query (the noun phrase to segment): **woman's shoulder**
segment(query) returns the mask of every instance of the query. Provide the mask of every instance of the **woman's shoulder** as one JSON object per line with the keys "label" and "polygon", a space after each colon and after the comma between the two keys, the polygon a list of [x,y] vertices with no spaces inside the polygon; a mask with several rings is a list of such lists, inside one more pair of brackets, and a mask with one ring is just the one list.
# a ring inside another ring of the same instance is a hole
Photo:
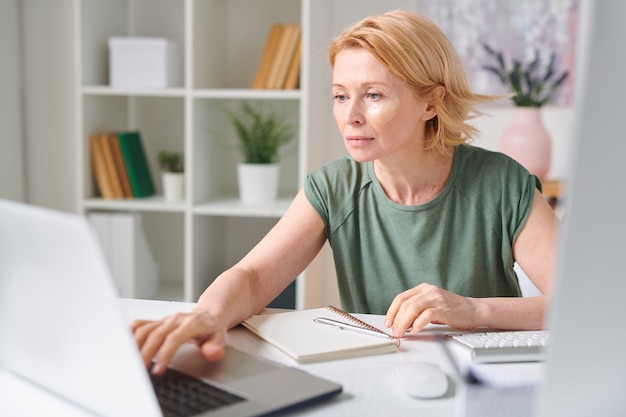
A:
{"label": "woman's shoulder", "polygon": [[520,165],[510,157],[500,152],[491,150],[473,145],[467,144],[457,146],[458,151],[460,151],[462,155],[462,161],[467,164],[480,165],[488,164],[507,165],[511,164],[514,165]]}
{"label": "woman's shoulder", "polygon": [[455,180],[456,186],[468,190],[475,190],[484,195],[484,193],[520,192],[531,184],[534,186],[539,184],[535,176],[530,173],[519,163],[505,154],[470,145],[461,145],[456,148],[459,153],[458,164],[458,173]]}
{"label": "woman's shoulder", "polygon": [[368,168],[368,163],[360,163],[347,156],[326,164],[307,175],[304,186],[305,193],[309,201],[320,214],[327,224],[339,222],[347,215],[352,212],[354,201],[354,196],[359,194],[371,181]]}
{"label": "woman's shoulder", "polygon": [[460,153],[459,162],[459,167],[463,177],[467,177],[467,174],[473,174],[480,177],[484,175],[490,178],[501,179],[511,176],[518,177],[526,177],[531,174],[520,164],[509,156],[497,151],[487,150],[487,149],[471,145],[459,145],[456,150]]}
{"label": "woman's shoulder", "polygon": [[361,163],[354,160],[349,156],[345,156],[326,164],[310,173],[308,176],[310,180],[320,185],[323,184],[327,187],[334,190],[358,188],[371,181],[368,172],[367,163]]}

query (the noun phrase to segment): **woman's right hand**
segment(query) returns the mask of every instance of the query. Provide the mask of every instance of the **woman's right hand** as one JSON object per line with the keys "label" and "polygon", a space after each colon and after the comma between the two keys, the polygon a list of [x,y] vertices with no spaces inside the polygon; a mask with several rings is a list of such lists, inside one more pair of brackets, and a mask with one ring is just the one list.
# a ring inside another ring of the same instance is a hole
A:
{"label": "woman's right hand", "polygon": [[137,320],[132,323],[131,328],[145,365],[148,366],[154,358],[155,362],[151,372],[156,375],[163,373],[179,347],[185,343],[191,342],[197,345],[205,359],[209,361],[217,361],[224,357],[227,326],[207,310],[195,309],[187,313],[177,313],[166,317],[160,320]]}

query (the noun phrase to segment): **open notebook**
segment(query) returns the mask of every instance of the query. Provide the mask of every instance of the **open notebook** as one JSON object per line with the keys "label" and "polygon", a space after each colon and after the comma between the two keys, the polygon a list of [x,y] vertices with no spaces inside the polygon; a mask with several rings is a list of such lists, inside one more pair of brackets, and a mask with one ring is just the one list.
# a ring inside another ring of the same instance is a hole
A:
{"label": "open notebook", "polygon": [[[348,358],[351,357],[396,352],[400,340],[333,306],[321,308],[291,311],[282,313],[258,315],[251,316],[241,324],[300,363],[307,363]],[[373,334],[348,330],[343,330],[337,326],[320,323],[315,319],[329,319],[347,325],[341,327],[357,326]]]}

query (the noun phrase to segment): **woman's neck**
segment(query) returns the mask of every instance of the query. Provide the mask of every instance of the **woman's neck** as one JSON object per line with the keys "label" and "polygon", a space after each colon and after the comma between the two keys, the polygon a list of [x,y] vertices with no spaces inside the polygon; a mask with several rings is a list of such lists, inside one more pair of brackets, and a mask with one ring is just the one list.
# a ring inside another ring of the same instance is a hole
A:
{"label": "woman's neck", "polygon": [[401,158],[394,158],[394,160],[374,160],[373,166],[376,177],[388,198],[398,204],[410,206],[424,204],[434,199],[444,188],[451,172],[454,156],[454,148],[449,148],[449,154],[445,155],[435,151],[427,151],[414,155],[406,155]]}

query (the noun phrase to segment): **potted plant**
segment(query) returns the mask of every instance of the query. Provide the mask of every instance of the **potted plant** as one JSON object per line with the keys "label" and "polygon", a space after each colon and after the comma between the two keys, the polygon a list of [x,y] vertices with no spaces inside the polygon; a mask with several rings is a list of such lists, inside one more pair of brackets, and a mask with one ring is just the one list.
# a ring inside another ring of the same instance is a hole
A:
{"label": "potted plant", "polygon": [[157,154],[157,158],[159,166],[162,172],[162,178],[163,192],[165,201],[180,201],[183,199],[184,191],[184,158],[182,152],[161,150]]}
{"label": "potted plant", "polygon": [[259,104],[254,105],[247,101],[243,101],[236,111],[225,110],[231,122],[237,138],[237,147],[241,154],[243,162],[237,166],[240,198],[243,203],[249,204],[268,203],[276,200],[278,194],[279,176],[279,152],[281,147],[294,139],[294,129],[292,125],[285,121],[284,117],[275,110]]}
{"label": "potted plant", "polygon": [[516,106],[525,107],[541,107],[547,103],[555,92],[564,82],[568,75],[568,71],[563,71],[559,73],[555,72],[556,55],[553,53],[547,66],[542,72],[541,61],[538,50],[536,50],[534,59],[526,67],[520,60],[513,60],[510,66],[507,66],[503,53],[495,50],[487,44],[482,44],[488,55],[495,59],[497,65],[484,65],[483,69],[491,73],[496,75],[502,84],[509,86],[513,93],[512,100]]}
{"label": "potted plant", "polygon": [[483,69],[497,76],[500,82],[509,87],[512,93],[511,98],[515,106],[511,122],[503,134],[500,144],[502,152],[514,158],[532,173],[543,179],[547,176],[550,168],[552,155],[552,146],[550,137],[541,119],[540,108],[550,101],[553,95],[564,82],[568,75],[568,71],[555,72],[556,55],[552,54],[547,65],[543,68],[539,51],[535,51],[534,59],[526,65],[519,60],[514,60],[508,65],[502,52],[495,50],[487,44],[483,44],[484,49],[491,58],[495,60],[495,65],[484,65]]}

